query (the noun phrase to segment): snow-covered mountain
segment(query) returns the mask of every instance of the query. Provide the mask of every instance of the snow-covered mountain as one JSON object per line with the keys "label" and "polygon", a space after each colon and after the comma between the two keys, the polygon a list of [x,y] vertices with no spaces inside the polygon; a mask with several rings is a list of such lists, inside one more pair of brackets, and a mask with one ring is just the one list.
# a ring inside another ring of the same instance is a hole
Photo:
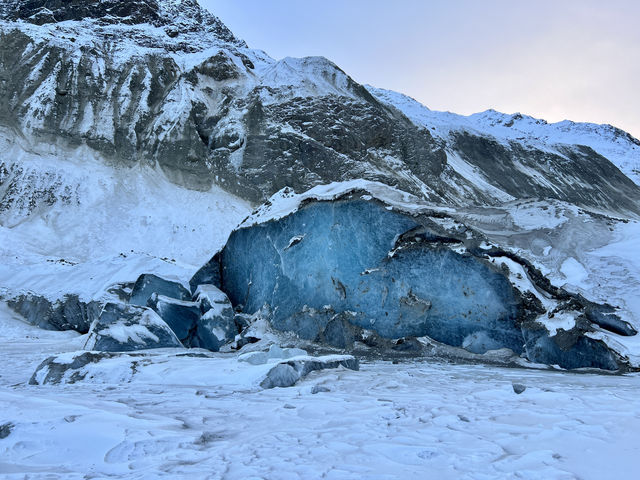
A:
{"label": "snow-covered mountain", "polygon": [[[8,0],[0,2],[0,352],[0,473],[7,478],[339,478],[436,478],[518,477],[527,478],[634,478],[630,446],[637,444],[640,332],[640,141],[613,127],[541,120],[489,111],[466,117],[432,110],[401,94],[359,84],[325,57],[275,59],[247,45],[194,0]],[[557,374],[565,368],[628,373],[615,376]]]}
{"label": "snow-covered mountain", "polygon": [[[569,256],[583,269],[592,264],[583,257],[580,246],[597,249],[612,241],[605,224],[616,230],[618,219],[637,219],[640,214],[640,187],[636,184],[640,142],[614,127],[565,122],[549,125],[541,120],[489,111],[467,117],[432,111],[402,94],[359,85],[337,66],[323,57],[271,59],[265,52],[250,48],[194,0],[154,0],[28,1],[3,2],[0,17],[0,221],[1,244],[0,293],[9,299],[30,294],[53,303],[69,295],[82,302],[100,300],[111,285],[135,281],[136,273],[153,272],[183,282],[218,249],[253,206],[288,186],[300,193],[318,185],[362,179],[386,184],[439,208],[456,208],[468,226],[496,235],[500,224],[503,245],[513,241],[523,216],[517,212],[552,209],[558,217],[550,227],[533,224],[549,215],[536,212],[529,220],[529,230],[552,229],[585,211],[599,222],[597,238],[578,239],[570,249],[563,249],[574,231],[558,233],[551,257],[522,242],[512,242],[522,255],[532,260],[559,284],[571,280]],[[625,288],[595,286],[608,273],[587,272],[588,282],[574,281],[573,287],[594,300],[616,302],[626,310],[625,319],[634,317],[628,290],[636,285],[634,272]],[[504,216],[488,228],[490,215]]]}
{"label": "snow-covered mountain", "polygon": [[[262,201],[286,185],[302,191],[322,183],[360,178],[387,183],[431,201],[456,205],[493,204],[520,198],[554,198],[586,207],[627,214],[638,213],[638,188],[601,156],[608,156],[628,173],[636,168],[624,162],[624,148],[637,157],[636,144],[626,137],[627,144],[616,141],[614,132],[604,137],[594,133],[600,143],[585,141],[582,128],[569,129],[559,142],[557,134],[546,142],[534,121],[523,119],[513,128],[528,131],[517,136],[494,136],[498,126],[510,124],[498,114],[467,121],[475,128],[450,128],[444,136],[447,123],[465,125],[454,116],[428,113],[398,97],[362,87],[331,62],[321,57],[274,60],[235,37],[216,17],[201,9],[195,1],[92,1],[87,2],[17,1],[6,4],[0,25],[2,38],[0,123],[5,138],[37,156],[47,152],[63,159],[84,148],[104,163],[125,168],[140,164],[160,168],[171,182],[191,189],[207,190],[214,185],[252,202]],[[43,194],[26,194],[22,199],[2,197],[0,211],[15,202],[40,206]],[[11,158],[3,158],[4,170],[10,170]],[[49,201],[59,198],[51,193]]]}
{"label": "snow-covered mountain", "polygon": [[567,120],[549,124],[544,120],[517,113],[509,115],[492,110],[464,116],[449,112],[433,111],[410,97],[397,92],[377,88],[367,85],[368,91],[382,102],[398,109],[415,123],[429,129],[432,135],[446,142],[455,141],[456,134],[465,132],[478,136],[492,138],[508,148],[511,143],[524,145],[535,149],[551,151],[560,156],[567,146],[584,145],[610,161],[637,184],[640,184],[640,141],[629,134],[613,126],[588,123],[578,123]]}

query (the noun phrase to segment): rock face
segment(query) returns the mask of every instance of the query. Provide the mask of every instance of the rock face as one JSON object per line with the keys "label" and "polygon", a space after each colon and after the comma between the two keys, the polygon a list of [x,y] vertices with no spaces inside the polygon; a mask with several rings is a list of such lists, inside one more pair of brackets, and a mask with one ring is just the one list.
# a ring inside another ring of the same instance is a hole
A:
{"label": "rock face", "polygon": [[182,344],[168,325],[152,309],[130,305],[109,303],[104,308],[98,320],[93,323],[85,346],[86,350],[110,352],[123,352],[155,348],[182,348]]}
{"label": "rock face", "polygon": [[[157,27],[165,27],[171,25],[178,25],[204,33],[212,34],[224,41],[244,45],[219,20],[208,12],[200,8],[196,0],[131,0],[127,1],[117,0],[17,0],[6,4],[0,11],[4,19],[13,21],[21,20],[38,25],[71,21],[98,20],[103,24],[118,24],[131,25],[148,24]],[[166,34],[171,35],[171,29]]]}
{"label": "rock face", "polygon": [[[270,322],[278,330],[296,332],[301,338],[341,348],[351,348],[356,341],[364,342],[366,330],[388,339],[426,336],[439,342],[478,354],[505,348],[534,362],[560,365],[565,368],[592,367],[616,371],[624,362],[602,342],[584,335],[591,330],[589,319],[595,304],[553,286],[525,259],[489,244],[482,235],[443,216],[443,212],[415,211],[402,211],[402,207],[373,198],[365,191],[347,191],[332,200],[314,201],[312,193],[298,202],[289,200],[289,213],[273,206],[279,217],[257,214],[231,235],[227,244],[209,263],[219,263],[221,286],[235,306],[250,314],[266,305],[271,313]],[[551,313],[575,319],[563,331],[551,336],[543,320]],[[635,330],[623,321],[610,309],[613,333],[635,334]]]}
{"label": "rock face", "polygon": [[[579,128],[575,137],[555,146],[499,141],[490,134],[460,125],[444,136],[432,135],[432,124],[419,122],[378,92],[359,85],[335,65],[322,57],[274,60],[235,37],[217,18],[200,8],[195,0],[28,1],[6,4],[0,14],[0,132],[9,148],[26,149],[15,137],[24,138],[35,153],[41,147],[63,159],[85,149],[102,162],[121,167],[158,166],[171,181],[191,189],[207,190],[214,184],[249,201],[260,202],[287,185],[300,192],[320,184],[359,178],[386,183],[431,201],[457,205],[486,205],[526,197],[547,197],[626,214],[639,214],[640,188],[607,161],[608,150],[582,146]],[[18,209],[23,217],[61,202],[79,202],[77,186],[57,177],[52,171],[42,172],[41,188],[28,188],[35,183],[19,175],[22,163],[0,160],[0,212]]]}

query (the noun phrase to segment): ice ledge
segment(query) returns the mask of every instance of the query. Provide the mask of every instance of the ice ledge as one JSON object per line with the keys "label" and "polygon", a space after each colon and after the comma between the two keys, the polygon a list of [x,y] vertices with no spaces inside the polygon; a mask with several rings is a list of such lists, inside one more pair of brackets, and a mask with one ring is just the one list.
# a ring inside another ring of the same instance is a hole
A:
{"label": "ice ledge", "polygon": [[286,187],[276,193],[242,222],[237,228],[243,228],[283,218],[295,212],[308,201],[332,201],[356,192],[362,192],[365,200],[377,199],[393,209],[412,215],[430,212],[436,212],[453,214],[455,210],[449,207],[426,202],[411,194],[379,182],[357,179],[355,180],[319,185],[301,194],[297,194],[291,188]]}

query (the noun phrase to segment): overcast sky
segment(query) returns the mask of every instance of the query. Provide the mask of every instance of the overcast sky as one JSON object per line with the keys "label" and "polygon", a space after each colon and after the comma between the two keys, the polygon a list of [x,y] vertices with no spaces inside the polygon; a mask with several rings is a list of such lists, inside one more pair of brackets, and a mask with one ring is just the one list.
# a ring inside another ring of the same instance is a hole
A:
{"label": "overcast sky", "polygon": [[272,57],[322,55],[333,61],[357,81],[402,92],[415,98],[430,108],[468,114],[492,108],[508,113],[520,112],[553,121],[566,119],[614,124],[640,138],[640,0],[537,0],[533,2],[497,0],[199,0],[252,47],[263,49]]}

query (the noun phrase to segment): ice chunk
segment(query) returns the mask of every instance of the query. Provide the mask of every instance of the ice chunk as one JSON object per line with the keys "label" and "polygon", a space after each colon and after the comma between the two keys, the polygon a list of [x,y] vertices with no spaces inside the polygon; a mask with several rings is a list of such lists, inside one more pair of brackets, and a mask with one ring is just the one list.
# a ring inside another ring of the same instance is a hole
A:
{"label": "ice chunk", "polygon": [[200,317],[200,304],[195,302],[180,300],[155,293],[154,292],[148,302],[148,306],[152,308],[167,324],[173,331],[181,342],[186,346],[191,346]]}
{"label": "ice chunk", "polygon": [[[587,336],[597,328],[585,319],[616,334],[633,336],[635,329],[619,317],[613,307],[597,305],[552,284],[532,263],[516,253],[489,242],[483,234],[448,217],[444,211],[421,210],[388,202],[380,197],[364,201],[361,193],[350,191],[345,194],[315,198],[309,193],[268,208],[250,218],[231,234],[226,245],[214,258],[222,288],[234,305],[248,315],[265,308],[271,325],[277,330],[293,332],[303,339],[322,343],[343,349],[355,348],[357,341],[375,349],[401,338],[392,349],[422,352],[421,344],[411,340],[420,337],[482,355],[490,351],[509,351],[535,362],[557,364],[564,368],[590,367],[617,370],[627,362],[603,342]],[[368,342],[370,332],[383,341]]]}
{"label": "ice chunk", "polygon": [[202,313],[204,313],[211,309],[214,304],[231,304],[226,294],[220,290],[215,286],[211,284],[202,284],[197,286],[193,296],[194,301],[199,302],[201,307]]}
{"label": "ice chunk", "polygon": [[217,254],[212,258],[203,266],[198,270],[190,280],[189,283],[191,291],[195,294],[195,293],[199,285],[208,284],[220,286],[221,282],[219,256]]}
{"label": "ice chunk", "polygon": [[334,369],[342,366],[348,369],[359,371],[359,363],[358,359],[350,355],[329,355],[331,356],[313,357],[296,357],[291,360],[277,364],[267,373],[266,377],[260,384],[263,388],[268,389],[278,387],[290,387],[313,371],[327,369]]}
{"label": "ice chunk", "polygon": [[529,359],[534,362],[560,366],[567,369],[584,368],[594,368],[614,371],[620,369],[612,353],[603,342],[570,332],[558,333],[553,337],[549,337],[544,330],[522,330],[526,341],[526,352]]}
{"label": "ice chunk", "polygon": [[[488,264],[476,258],[459,254],[438,243],[421,242],[410,248],[395,250],[397,237],[419,225],[413,217],[386,209],[379,202],[356,200],[338,200],[306,204],[290,215],[278,220],[234,231],[221,255],[223,289],[234,304],[243,304],[245,313],[253,313],[267,303],[273,310],[272,324],[277,329],[293,331],[305,339],[316,340],[324,332],[335,313],[351,311],[349,324],[374,331],[387,338],[418,337],[427,335],[441,342],[460,347],[465,338],[481,330],[502,346],[520,354],[523,343],[522,334],[514,322],[519,313],[519,300],[507,278]],[[334,322],[325,336],[331,344],[341,347],[353,342],[353,334],[344,329],[344,323]],[[293,237],[305,238],[292,248],[288,248]],[[396,253],[391,259],[387,255],[392,249]],[[328,304],[332,306],[333,314],[325,309]]]}
{"label": "ice chunk", "polygon": [[235,321],[235,317],[234,312],[230,303],[219,304],[214,303],[208,311],[199,319],[197,327],[197,340],[201,348],[205,348],[214,351],[218,351],[220,347],[233,341],[239,332],[239,328]]}
{"label": "ice chunk", "polygon": [[113,358],[116,354],[105,352],[84,352],[73,352],[56,356],[49,357],[42,362],[36,369],[29,381],[31,385],[59,384],[64,383],[72,384],[84,380],[88,372],[86,366],[97,363],[104,359]]}
{"label": "ice chunk", "polygon": [[478,331],[469,335],[463,340],[462,345],[463,348],[473,353],[482,354],[490,350],[497,350],[503,347],[503,345],[489,336],[486,331]]}
{"label": "ice chunk", "polygon": [[102,311],[99,318],[92,324],[84,349],[89,350],[115,352],[129,351],[153,348],[182,347],[181,343],[169,326],[152,310],[148,308],[122,304],[107,303]]}
{"label": "ice chunk", "polygon": [[129,302],[134,305],[143,306],[147,306],[147,303],[153,293],[155,293],[180,300],[191,300],[191,294],[184,286],[177,282],[170,281],[153,274],[141,274],[134,285]]}
{"label": "ice chunk", "polygon": [[237,360],[249,363],[253,365],[259,365],[274,361],[278,361],[298,356],[305,356],[308,354],[305,350],[297,348],[282,348],[276,345],[272,345],[267,352],[250,352],[239,356]]}

